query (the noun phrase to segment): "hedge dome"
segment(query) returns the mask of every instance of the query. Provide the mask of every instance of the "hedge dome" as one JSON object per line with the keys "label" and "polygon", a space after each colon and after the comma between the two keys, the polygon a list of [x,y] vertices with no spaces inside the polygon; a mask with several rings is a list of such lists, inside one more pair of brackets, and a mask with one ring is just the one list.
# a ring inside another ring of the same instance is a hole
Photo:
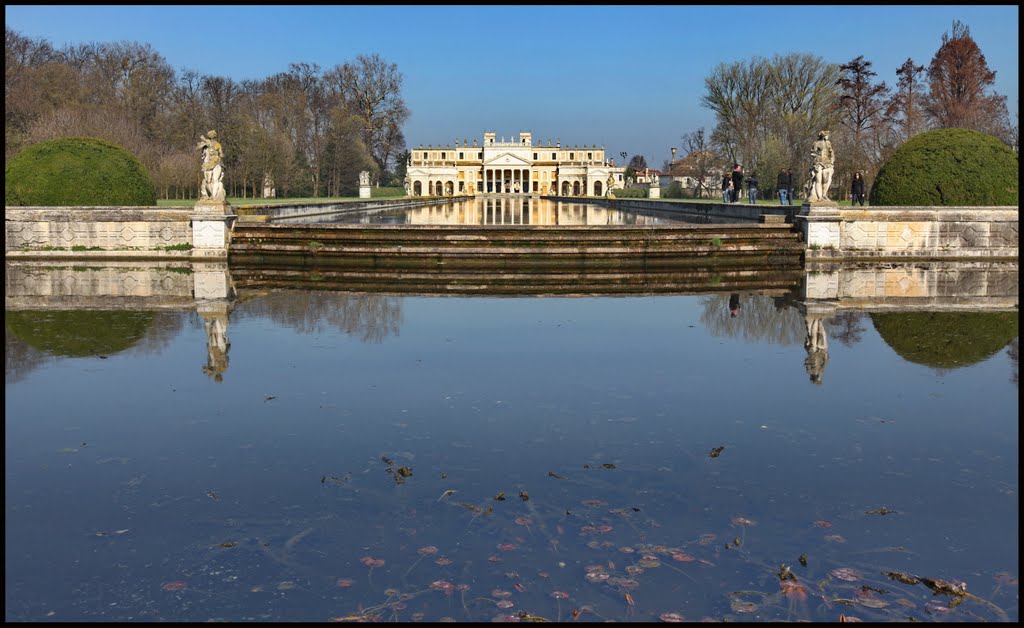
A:
{"label": "hedge dome", "polygon": [[1016,312],[913,312],[909,313],[871,313],[872,323],[883,340],[899,355],[908,361],[934,368],[951,369],[974,364],[990,357],[1003,348],[1018,335],[1018,317]]}
{"label": "hedge dome", "polygon": [[65,138],[38,143],[27,148],[8,161],[5,170],[5,201],[7,206],[102,206],[106,205],[151,206],[156,204],[155,186],[146,169],[139,160],[126,150],[112,143],[94,138]]}
{"label": "hedge dome", "polygon": [[5,325],[8,330],[29,345],[50,355],[72,357],[115,354],[133,346],[146,335],[154,319],[154,314],[150,312],[120,311],[10,311],[5,313]]}
{"label": "hedge dome", "polygon": [[994,137],[977,131],[955,128],[948,128],[926,132],[912,138],[901,147],[884,163],[875,180],[870,192],[870,204],[880,206],[1018,206],[1018,156],[1013,150]]}

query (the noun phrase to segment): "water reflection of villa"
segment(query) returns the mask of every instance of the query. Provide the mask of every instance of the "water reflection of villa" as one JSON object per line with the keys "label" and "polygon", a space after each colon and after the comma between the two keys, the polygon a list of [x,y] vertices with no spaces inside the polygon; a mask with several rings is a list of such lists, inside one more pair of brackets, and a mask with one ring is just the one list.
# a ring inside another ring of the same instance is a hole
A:
{"label": "water reflection of villa", "polygon": [[407,169],[410,193],[414,196],[449,196],[459,194],[560,194],[564,196],[603,196],[608,192],[610,176],[615,187],[623,187],[624,166],[614,166],[614,160],[605,161],[605,147],[563,146],[557,141],[534,145],[531,132],[521,132],[516,140],[498,141],[494,132],[484,132],[483,145],[463,139],[462,145],[411,148]]}
{"label": "water reflection of villa", "polygon": [[447,225],[542,225],[546,226],[565,225],[620,225],[635,224],[639,225],[668,224],[671,220],[583,203],[552,201],[524,196],[497,196],[478,198],[459,203],[453,202],[405,209],[406,224]]}

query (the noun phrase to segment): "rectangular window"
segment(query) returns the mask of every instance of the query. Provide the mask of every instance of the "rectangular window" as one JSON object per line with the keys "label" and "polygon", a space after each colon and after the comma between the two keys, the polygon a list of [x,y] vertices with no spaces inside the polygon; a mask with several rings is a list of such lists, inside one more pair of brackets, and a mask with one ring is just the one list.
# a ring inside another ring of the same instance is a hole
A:
{"label": "rectangular window", "polygon": [[441,158],[442,160],[446,159],[446,154],[445,152],[441,152]]}
{"label": "rectangular window", "polygon": [[538,160],[538,153],[533,153],[533,160],[536,161]]}
{"label": "rectangular window", "polygon": [[592,153],[587,153],[587,159],[588,161],[593,159]]}
{"label": "rectangular window", "polygon": [[464,155],[461,151],[459,154],[459,160],[464,160]]}
{"label": "rectangular window", "polygon": [[554,161],[557,161],[557,157],[556,153],[552,153],[552,157],[550,158]]}
{"label": "rectangular window", "polygon": [[570,161],[574,160],[574,153],[569,153],[569,159]]}

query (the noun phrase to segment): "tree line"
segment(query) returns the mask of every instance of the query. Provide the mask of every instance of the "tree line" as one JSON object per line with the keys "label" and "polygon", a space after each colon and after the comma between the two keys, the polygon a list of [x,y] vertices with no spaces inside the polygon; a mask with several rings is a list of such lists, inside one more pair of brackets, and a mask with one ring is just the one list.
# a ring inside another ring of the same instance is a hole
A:
{"label": "tree line", "polygon": [[[869,186],[885,160],[908,139],[924,131],[941,128],[967,128],[993,135],[1017,151],[1019,147],[1019,126],[1010,122],[1005,96],[992,92],[995,76],[966,25],[956,20],[927,67],[909,58],[896,70],[894,88],[879,80],[871,62],[861,55],[843,64],[829,63],[812,54],[796,53],[718,65],[705,80],[706,91],[700,102],[715,113],[715,125],[709,135],[703,128],[682,135],[682,171],[703,182],[739,163],[747,173],[758,172],[762,192],[774,192],[777,174],[781,168],[790,168],[798,191],[806,179],[810,148],[819,130],[830,130],[837,157],[833,198],[845,198],[853,173],[859,170]],[[698,191],[706,195],[720,193],[715,189]]]}
{"label": "tree line", "polygon": [[402,126],[410,114],[401,95],[403,77],[395,65],[375,54],[363,55],[325,70],[315,63],[291,63],[288,70],[261,79],[236,81],[228,77],[205,75],[188,68],[177,73],[151,45],[133,42],[79,44],[56,49],[46,40],[28,38],[7,27],[5,37],[5,160],[32,143],[63,137],[84,136],[101,138],[119,144],[137,156],[152,174],[160,198],[192,198],[197,195],[199,174],[197,143],[201,134],[212,128],[225,140],[225,187],[230,197],[260,197],[266,184],[285,197],[355,196],[359,170],[369,170],[380,185],[401,185],[406,149]]}

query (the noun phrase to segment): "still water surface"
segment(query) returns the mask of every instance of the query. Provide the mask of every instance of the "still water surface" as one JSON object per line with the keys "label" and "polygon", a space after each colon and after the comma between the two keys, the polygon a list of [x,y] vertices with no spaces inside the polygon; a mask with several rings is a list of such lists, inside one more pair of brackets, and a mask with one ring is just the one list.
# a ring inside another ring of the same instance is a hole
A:
{"label": "still water surface", "polygon": [[616,209],[585,202],[557,201],[552,199],[526,196],[478,196],[414,207],[367,210],[345,209],[345,205],[314,207],[274,207],[274,222],[281,224],[353,224],[376,225],[386,224],[405,225],[484,225],[497,227],[519,225],[548,226],[670,225],[717,222],[741,222],[734,218],[717,220],[707,215],[689,215],[674,211],[643,210],[637,211]]}
{"label": "still water surface", "polygon": [[[804,316],[769,296],[743,292],[734,318],[726,294],[613,298],[438,298],[317,292],[260,291],[241,296],[230,313],[228,354],[211,370],[204,319],[194,312],[103,313],[8,312],[5,402],[5,618],[9,620],[532,620],[837,620],[842,615],[869,620],[1018,620],[1018,340],[945,368],[905,359],[868,314],[845,313],[828,320],[828,362],[814,384],[808,374]],[[885,576],[885,571],[966,584],[971,597],[944,595]]]}

